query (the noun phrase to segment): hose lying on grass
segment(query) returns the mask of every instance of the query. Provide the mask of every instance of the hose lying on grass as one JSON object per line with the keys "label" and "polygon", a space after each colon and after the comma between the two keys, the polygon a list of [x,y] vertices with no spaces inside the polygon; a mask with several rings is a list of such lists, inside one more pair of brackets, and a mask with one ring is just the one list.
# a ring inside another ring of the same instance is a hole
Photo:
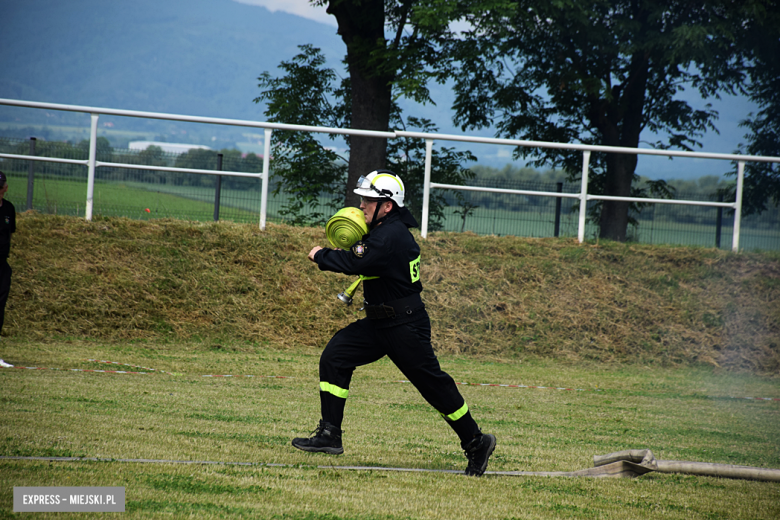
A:
{"label": "hose lying on grass", "polygon": [[[636,476],[650,472],[688,474],[693,475],[752,480],[780,482],[780,469],[760,468],[745,466],[685,461],[657,460],[650,449],[642,449],[640,450],[627,450],[600,456],[594,456],[594,470],[617,465],[621,466],[626,473],[634,472],[636,474],[624,476]],[[616,472],[618,468],[614,468],[609,471]]]}
{"label": "hose lying on grass", "polygon": [[[504,476],[594,477],[599,478],[634,478],[651,472],[676,473],[729,478],[780,482],[780,469],[771,469],[708,463],[656,460],[651,450],[628,450],[594,457],[594,467],[571,472],[505,471],[486,471],[485,475]],[[187,460],[133,459],[120,459],[85,457],[0,456],[0,460],[33,460],[55,462],[78,462],[87,461],[140,463],[236,465],[287,468],[296,468],[300,465],[256,462],[230,462]],[[409,472],[462,474],[462,470],[455,470],[370,466],[350,466],[320,465],[315,468],[346,471]]]}

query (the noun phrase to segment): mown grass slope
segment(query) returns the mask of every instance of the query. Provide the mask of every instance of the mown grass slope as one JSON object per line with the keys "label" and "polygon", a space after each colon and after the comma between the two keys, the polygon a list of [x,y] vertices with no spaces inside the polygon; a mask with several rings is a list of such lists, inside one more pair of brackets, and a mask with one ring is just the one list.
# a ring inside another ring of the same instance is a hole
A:
{"label": "mown grass slope", "polygon": [[[423,296],[433,320],[435,348],[444,352],[500,358],[551,357],[578,363],[587,361],[642,364],[685,365],[704,364],[767,374],[780,373],[780,256],[776,253],[732,253],[711,249],[612,243],[579,243],[570,239],[539,239],[436,233],[421,241]],[[255,343],[281,348],[302,347],[321,348],[334,332],[359,316],[357,304],[347,308],[334,297],[353,280],[347,276],[319,271],[305,256],[313,245],[326,245],[324,229],[271,225],[263,232],[255,225],[158,220],[96,219],[89,223],[80,218],[21,213],[10,259],[14,274],[4,333],[22,339],[177,340],[203,339]]]}

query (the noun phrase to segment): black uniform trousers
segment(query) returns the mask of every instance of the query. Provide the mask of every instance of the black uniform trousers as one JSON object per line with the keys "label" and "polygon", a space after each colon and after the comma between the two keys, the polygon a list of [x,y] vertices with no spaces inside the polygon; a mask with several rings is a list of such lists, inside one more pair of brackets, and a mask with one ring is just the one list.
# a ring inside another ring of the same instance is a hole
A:
{"label": "black uniform trousers", "polygon": [[12,272],[11,268],[6,259],[0,260],[0,331],[1,333],[4,322],[4,318],[6,305],[9,295],[11,283]]}
{"label": "black uniform trousers", "polygon": [[[430,341],[431,327],[427,313],[422,309],[415,313],[414,321],[388,326],[387,320],[371,320],[367,318],[354,322],[338,332],[327,345],[320,358],[319,372],[321,384],[322,419],[340,428],[342,422],[347,392],[354,370],[358,367],[372,363],[387,355],[406,377],[418,390],[426,401],[443,416],[459,437],[463,446],[480,433],[453,379],[441,369]],[[463,416],[458,413],[465,409]]]}

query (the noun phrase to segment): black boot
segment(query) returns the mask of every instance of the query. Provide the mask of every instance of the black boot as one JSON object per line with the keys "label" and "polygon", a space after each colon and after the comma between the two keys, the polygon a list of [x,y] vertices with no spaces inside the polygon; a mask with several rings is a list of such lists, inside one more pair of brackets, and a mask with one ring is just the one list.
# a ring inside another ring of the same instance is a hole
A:
{"label": "black boot", "polygon": [[320,420],[318,427],[314,430],[312,438],[293,438],[292,445],[301,450],[309,452],[322,452],[330,454],[342,454],[344,450],[342,446],[341,437],[342,430],[339,428],[327,422]]}
{"label": "black boot", "polygon": [[496,443],[496,439],[494,435],[488,434],[483,434],[476,437],[465,446],[464,451],[469,462],[464,473],[469,476],[482,476],[487,468],[489,458],[495,449]]}

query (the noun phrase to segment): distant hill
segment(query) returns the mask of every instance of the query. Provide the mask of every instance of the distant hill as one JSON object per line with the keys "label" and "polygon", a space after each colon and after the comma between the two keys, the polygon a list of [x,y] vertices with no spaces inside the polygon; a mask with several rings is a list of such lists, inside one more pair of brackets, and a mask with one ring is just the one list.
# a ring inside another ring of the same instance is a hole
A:
{"label": "distant hill", "polygon": [[259,120],[263,119],[262,108],[252,101],[259,93],[256,78],[265,70],[274,71],[281,60],[291,58],[297,51],[297,44],[310,43],[322,48],[336,66],[345,52],[343,44],[333,27],[284,13],[227,0],[133,0],[129,2],[38,0],[21,2],[1,2],[0,10],[0,97],[72,104],[207,116]]}

